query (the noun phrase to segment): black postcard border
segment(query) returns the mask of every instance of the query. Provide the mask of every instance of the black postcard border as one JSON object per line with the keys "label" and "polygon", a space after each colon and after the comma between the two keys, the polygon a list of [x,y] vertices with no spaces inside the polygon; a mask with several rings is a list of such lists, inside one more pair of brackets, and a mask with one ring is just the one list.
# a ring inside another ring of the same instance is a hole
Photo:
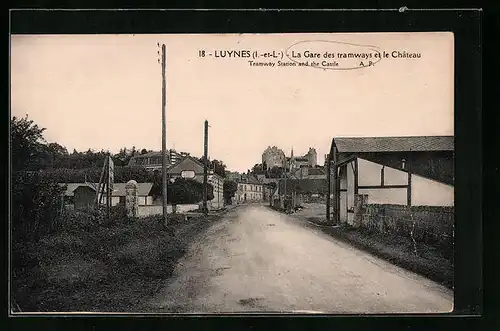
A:
{"label": "black postcard border", "polygon": [[195,317],[159,315],[95,316],[86,318],[67,316],[10,317],[15,328],[35,326],[51,329],[79,325],[85,328],[99,326],[107,328],[116,323],[126,329],[135,326],[161,326],[182,327],[199,326],[219,329],[235,323],[241,328],[251,325],[268,328],[322,328],[335,326],[377,329],[406,328],[411,325],[423,327],[452,325],[457,330],[474,329],[478,322],[476,315],[482,314],[482,192],[482,111],[481,96],[482,88],[481,57],[482,53],[481,30],[482,10],[347,10],[304,11],[300,10],[128,10],[15,10],[10,12],[10,32],[23,34],[142,33],[278,33],[331,32],[405,32],[450,31],[455,35],[455,144],[456,148],[455,179],[455,206],[456,210],[455,245],[455,313],[462,316],[441,315],[329,316],[248,316],[236,317],[229,315]]}

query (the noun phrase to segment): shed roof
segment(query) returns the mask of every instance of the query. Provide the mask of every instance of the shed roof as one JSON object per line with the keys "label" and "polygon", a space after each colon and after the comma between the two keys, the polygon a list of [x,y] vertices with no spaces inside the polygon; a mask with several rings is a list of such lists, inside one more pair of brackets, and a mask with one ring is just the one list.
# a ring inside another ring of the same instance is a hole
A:
{"label": "shed roof", "polygon": [[337,137],[332,139],[332,147],[336,145],[338,152],[358,153],[385,152],[415,152],[438,151],[454,151],[454,136],[406,136],[404,137]]}

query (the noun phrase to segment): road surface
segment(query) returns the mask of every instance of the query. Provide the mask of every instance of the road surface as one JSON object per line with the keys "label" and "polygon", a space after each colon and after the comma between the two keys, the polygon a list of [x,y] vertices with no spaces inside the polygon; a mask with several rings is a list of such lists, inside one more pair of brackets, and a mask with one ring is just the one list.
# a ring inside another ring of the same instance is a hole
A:
{"label": "road surface", "polygon": [[453,311],[453,296],[451,291],[431,281],[386,262],[338,241],[319,231],[305,226],[298,220],[272,210],[265,206],[241,206],[230,212],[198,238],[178,264],[172,278],[152,301],[147,303],[147,310],[153,312],[203,313],[276,312],[360,313],[424,313]]}

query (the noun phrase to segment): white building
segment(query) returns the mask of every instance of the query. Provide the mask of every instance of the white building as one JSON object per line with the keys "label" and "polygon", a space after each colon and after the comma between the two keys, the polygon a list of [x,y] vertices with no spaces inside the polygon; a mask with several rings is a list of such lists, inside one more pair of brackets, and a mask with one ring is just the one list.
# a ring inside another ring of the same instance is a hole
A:
{"label": "white building", "polygon": [[423,137],[387,137],[365,138],[333,138],[330,154],[335,156],[339,184],[333,192],[332,198],[336,199],[339,206],[339,222],[352,222],[354,215],[354,208],[356,195],[366,195],[368,204],[377,204],[413,206],[454,206],[454,140],[452,136],[427,136]]}
{"label": "white building", "polygon": [[265,201],[266,192],[265,191],[267,187],[262,183],[258,181],[254,178],[247,178],[238,182],[238,187],[233,200],[237,203],[261,202]]}

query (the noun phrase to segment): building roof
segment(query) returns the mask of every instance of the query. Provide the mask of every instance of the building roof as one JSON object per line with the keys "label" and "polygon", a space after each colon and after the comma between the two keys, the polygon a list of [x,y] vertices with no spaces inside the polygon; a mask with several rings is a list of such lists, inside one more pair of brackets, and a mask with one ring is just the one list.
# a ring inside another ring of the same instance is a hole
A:
{"label": "building roof", "polygon": [[339,137],[333,138],[332,143],[332,148],[335,144],[339,153],[347,152],[352,153],[393,152],[415,152],[438,151],[454,151],[454,136],[409,136],[407,137],[351,137],[353,138]]}
{"label": "building roof", "polygon": [[251,174],[242,174],[238,182],[242,183],[253,184],[263,184],[262,180]]}
{"label": "building roof", "polygon": [[326,171],[324,169],[320,168],[309,168],[308,171],[308,175],[326,175]]}
{"label": "building roof", "polygon": [[[79,187],[84,186],[92,188],[92,189],[97,191],[98,183],[58,183],[62,186],[66,185],[67,186],[65,194],[67,196],[74,196],[74,190]],[[148,196],[153,186],[153,183],[138,183],[138,196]],[[125,188],[127,183],[114,183],[112,196],[125,196],[126,193]]]}
{"label": "building roof", "polygon": [[186,161],[186,160],[190,160],[194,162],[197,165],[201,167],[204,167],[204,164],[202,163],[197,159],[189,155],[185,156],[180,156],[179,160],[175,163],[170,166],[169,171],[180,164]]}

